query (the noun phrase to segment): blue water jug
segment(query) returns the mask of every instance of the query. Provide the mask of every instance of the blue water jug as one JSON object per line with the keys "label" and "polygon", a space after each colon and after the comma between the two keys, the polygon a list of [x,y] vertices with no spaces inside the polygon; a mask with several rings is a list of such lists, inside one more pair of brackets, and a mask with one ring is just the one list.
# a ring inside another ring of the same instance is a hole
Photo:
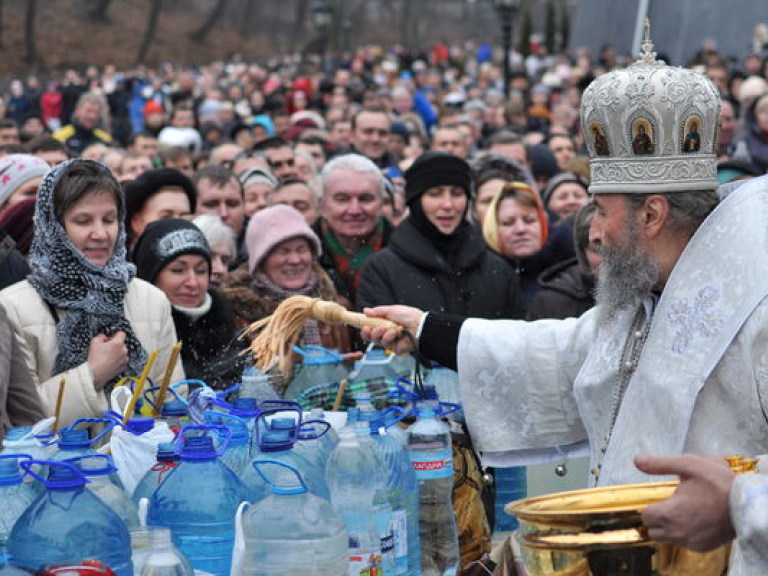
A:
{"label": "blue water jug", "polygon": [[109,477],[117,471],[111,456],[104,454],[93,455],[76,457],[65,461],[76,466],[89,481],[85,487],[98,497],[114,511],[126,524],[130,531],[140,528],[137,508],[127,495],[121,486],[115,485]]}
{"label": "blue water jug", "polygon": [[295,351],[302,357],[302,363],[297,367],[294,377],[288,386],[284,394],[285,399],[295,399],[310,387],[340,382],[348,376],[348,372],[343,363],[343,358],[335,352],[318,346],[308,346],[304,348],[294,347]]}
{"label": "blue water jug", "polygon": [[329,454],[324,451],[322,440],[323,436],[328,433],[331,428],[330,424],[323,420],[305,420],[301,424],[297,431],[297,441],[294,445],[294,450],[301,455],[314,464],[324,473],[326,460]]}
{"label": "blue water jug", "polygon": [[343,522],[334,511],[329,502],[310,493],[299,472],[291,464],[271,459],[264,459],[255,463],[258,472],[270,487],[270,494],[246,510],[242,517],[242,530],[244,542],[244,550],[240,568],[231,576],[281,576],[287,574],[311,574],[315,576],[340,576],[347,573],[347,556],[348,536]]}
{"label": "blue water jug", "polygon": [[[230,433],[226,427],[214,426],[189,426],[182,429],[177,440],[177,449],[182,461],[155,491],[149,501],[147,517],[147,525],[165,526],[171,529],[174,543],[189,559],[195,569],[221,576],[227,576],[230,570],[234,540],[234,517],[240,503],[248,499],[246,489],[238,477],[220,460]],[[222,434],[225,438],[217,451],[212,433]]]}
{"label": "blue water jug", "polygon": [[19,469],[19,460],[32,460],[29,455],[19,454],[2,454],[0,458],[0,565],[4,565],[7,559],[6,550],[8,537],[15,522],[37,496],[36,492],[28,485],[23,482],[23,477]]}
{"label": "blue water jug", "polygon": [[[19,518],[11,531],[8,543],[9,564],[34,571],[45,565],[75,565],[85,559],[95,559],[101,561],[119,576],[133,576],[130,536],[127,526],[107,505],[85,488],[88,481],[72,464],[64,462],[31,460],[20,463],[23,469],[45,485],[45,491],[36,498]],[[41,477],[31,470],[36,463],[48,468],[48,479]]]}
{"label": "blue water jug", "polygon": [[159,443],[157,447],[157,453],[156,457],[157,463],[150,468],[138,483],[132,495],[132,500],[137,506],[142,498],[149,499],[157,488],[178,465],[181,459],[177,453],[174,443]]}

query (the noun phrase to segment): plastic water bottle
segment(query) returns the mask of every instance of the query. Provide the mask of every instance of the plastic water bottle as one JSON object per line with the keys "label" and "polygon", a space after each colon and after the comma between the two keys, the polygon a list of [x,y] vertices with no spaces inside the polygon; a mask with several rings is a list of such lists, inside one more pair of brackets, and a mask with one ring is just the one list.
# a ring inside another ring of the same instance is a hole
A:
{"label": "plastic water bottle", "polygon": [[175,453],[175,445],[172,443],[160,443],[157,447],[157,463],[149,470],[144,475],[137,485],[132,495],[132,500],[137,506],[141,499],[145,498],[149,499],[157,488],[178,465],[181,459],[179,455]]}
{"label": "plastic water bottle", "polygon": [[183,427],[191,422],[187,405],[183,400],[170,400],[164,402],[160,410],[160,420],[165,421],[172,432],[177,433]]}
{"label": "plastic water bottle", "polygon": [[22,475],[19,470],[19,459],[31,460],[31,456],[18,454],[2,454],[0,458],[0,567],[7,561],[6,548],[8,537],[15,522],[37,496],[34,490],[28,485],[23,483]]}
{"label": "plastic water bottle", "polygon": [[250,433],[247,422],[241,418],[231,414],[209,411],[204,414],[206,424],[226,426],[230,432],[230,439],[222,458],[222,460],[239,478],[250,461]]}
{"label": "plastic water bottle", "polygon": [[317,469],[323,471],[323,477],[328,454],[325,455],[321,441],[322,437],[331,429],[331,425],[327,422],[323,420],[305,420],[297,430],[297,441],[294,445],[294,451],[304,457],[316,466]]}
{"label": "plastic water bottle", "polygon": [[228,576],[230,568],[234,538],[234,517],[239,504],[248,498],[245,487],[234,473],[220,460],[221,450],[216,450],[211,434],[215,431],[228,437],[229,431],[226,427],[190,426],[180,430],[179,438],[181,463],[155,491],[149,501],[147,517],[147,525],[168,527],[172,530],[174,544],[189,558],[194,568],[220,576]]}
{"label": "plastic water bottle", "polygon": [[255,429],[257,420],[261,412],[257,398],[242,396],[234,399],[229,409],[229,414],[239,418],[246,423],[249,435],[248,457],[252,458],[256,451],[256,434]]}
{"label": "plastic water bottle", "polygon": [[[58,431],[58,438],[56,442],[57,450],[51,455],[50,459],[54,461],[61,461],[80,456],[99,454],[93,447],[96,443],[109,433],[115,424],[114,420],[106,418],[81,418],[73,422],[67,427]],[[103,425],[103,429],[95,436],[91,438],[89,432],[88,427],[95,424],[99,424]]]}
{"label": "plastic water bottle", "polygon": [[407,452],[399,441],[388,433],[379,414],[361,410],[360,419],[369,419],[369,430],[376,450],[387,470],[387,492],[392,511],[390,524],[393,538],[393,551],[396,575],[420,575],[421,561],[419,535],[419,499],[417,478]]}
{"label": "plastic water bottle", "polygon": [[[256,462],[257,470],[270,486],[270,494],[265,498],[245,511],[242,518],[242,529],[245,547],[239,571],[233,572],[232,576],[281,576],[289,574],[310,574],[314,576],[341,576],[347,573],[347,554],[348,536],[344,523],[335,512],[329,502],[310,493],[299,472],[291,464],[271,459],[265,459]],[[282,473],[274,474],[278,468],[286,469]]]}
{"label": "plastic water bottle", "polygon": [[348,548],[349,576],[357,576],[368,573],[380,573],[381,568],[380,539],[373,512],[373,504],[377,486],[370,472],[378,465],[371,451],[363,449],[353,429],[345,427],[340,432],[340,442],[331,455],[326,466],[326,479],[331,495],[331,502],[336,512],[344,521],[349,537]]}
{"label": "plastic water bottle", "polygon": [[103,454],[94,455],[77,457],[67,460],[78,468],[89,481],[86,488],[99,498],[117,514],[125,523],[130,531],[140,528],[137,508],[121,487],[113,483],[109,478],[117,471],[111,456]]}
{"label": "plastic water bottle", "polygon": [[396,357],[392,354],[388,354],[384,349],[369,347],[363,358],[356,363],[355,368],[349,375],[349,380],[352,391],[363,388],[366,394],[380,399],[377,407],[384,408],[384,401],[398,376],[391,361]]}
{"label": "plastic water bottle", "polygon": [[168,528],[154,526],[149,528],[131,532],[131,540],[133,551],[134,574],[140,576],[193,576],[194,570],[188,558],[177,549],[172,543],[171,532]]}
{"label": "plastic water bottle", "polygon": [[267,372],[261,370],[254,365],[247,365],[243,371],[241,379],[240,396],[254,398],[259,400],[276,399],[280,397],[273,385],[274,377]]}
{"label": "plastic water bottle", "polygon": [[[45,485],[46,490],[36,498],[19,518],[11,531],[8,541],[9,563],[13,566],[36,571],[42,566],[79,562],[85,559],[95,559],[101,561],[119,576],[133,576],[130,537],[128,529],[123,521],[105,504],[88,490],[84,489],[88,481],[73,465],[65,462],[43,461],[25,461],[20,465]],[[48,467],[48,478],[44,479],[31,471],[34,464],[40,464]]]}
{"label": "plastic water bottle", "polygon": [[[433,387],[437,395],[441,401],[454,404],[461,404],[459,385],[458,373],[437,363],[431,362],[431,368],[424,381],[425,386]],[[455,417],[461,417],[457,413]]]}
{"label": "plastic water bottle", "polygon": [[[327,459],[339,441],[338,435],[335,429],[331,426],[326,433],[320,437],[320,448],[324,457],[324,461],[327,461]],[[311,408],[310,415],[310,420],[322,420],[330,423],[326,417],[324,411],[321,407]]]}
{"label": "plastic water bottle", "polygon": [[453,466],[452,445],[449,427],[438,419],[432,406],[425,404],[417,406],[418,418],[408,431],[407,444],[409,455],[418,479],[420,504],[419,515],[421,555],[421,571],[423,576],[456,576],[460,560],[457,527],[452,505]]}
{"label": "plastic water bottle", "polygon": [[373,501],[374,522],[379,535],[382,572],[383,576],[394,576],[396,572],[395,568],[394,537],[392,531],[393,508],[390,499],[388,488],[388,471],[377,447],[371,437],[369,422],[359,420],[355,425],[356,435],[362,449],[372,455],[375,461],[374,467],[369,470],[372,480],[375,484],[375,491]]}

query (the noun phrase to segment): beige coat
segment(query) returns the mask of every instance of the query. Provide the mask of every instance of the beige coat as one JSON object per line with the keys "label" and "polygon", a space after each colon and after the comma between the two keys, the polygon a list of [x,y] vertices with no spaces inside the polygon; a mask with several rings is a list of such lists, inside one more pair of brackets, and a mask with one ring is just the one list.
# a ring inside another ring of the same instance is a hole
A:
{"label": "beige coat", "polygon": [[42,405],[31,375],[26,365],[21,347],[21,337],[15,333],[13,327],[8,321],[4,308],[0,305],[0,440],[4,437],[7,428],[14,426],[32,425],[44,417]]}
{"label": "beige coat", "polygon": [[[59,425],[64,426],[78,418],[89,417],[102,417],[108,406],[106,395],[94,387],[91,369],[86,362],[61,374],[51,374],[58,351],[56,332],[56,323],[50,311],[35,289],[25,280],[0,291],[0,302],[6,309],[10,322],[23,337],[25,358],[36,383],[46,415],[54,415],[60,380],[65,378],[66,386]],[[135,278],[130,282],[125,298],[125,313],[139,340],[147,351],[158,350],[159,354],[148,377],[156,383],[160,382],[166,367],[172,347],[176,342],[176,334],[171,315],[171,306],[163,292],[150,284]],[[173,372],[172,383],[184,379],[182,364],[178,362]]]}

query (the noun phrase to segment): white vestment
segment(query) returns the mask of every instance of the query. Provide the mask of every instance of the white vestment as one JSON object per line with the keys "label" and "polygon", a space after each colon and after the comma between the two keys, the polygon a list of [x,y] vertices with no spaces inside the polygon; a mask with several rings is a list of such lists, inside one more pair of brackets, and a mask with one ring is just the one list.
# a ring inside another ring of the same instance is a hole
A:
{"label": "white vestment", "polygon": [[640,473],[633,464],[635,454],[675,455],[685,452],[707,455],[739,454],[756,455],[768,452],[768,247],[768,176],[747,182],[725,198],[698,229],[678,261],[660,297],[637,366],[624,393],[613,428],[611,422],[619,376],[619,363],[636,311],[622,311],[600,326],[596,308],[577,319],[526,321],[469,319],[461,327],[458,348],[458,364],[463,405],[472,439],[487,465],[511,463],[519,451],[589,441],[593,486],[660,480]]}

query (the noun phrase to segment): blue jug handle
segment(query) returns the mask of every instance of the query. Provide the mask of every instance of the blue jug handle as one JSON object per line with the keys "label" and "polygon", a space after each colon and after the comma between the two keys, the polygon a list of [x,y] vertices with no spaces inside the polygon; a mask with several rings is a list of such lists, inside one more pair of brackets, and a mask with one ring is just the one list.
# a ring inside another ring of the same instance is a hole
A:
{"label": "blue jug handle", "polygon": [[298,437],[304,427],[308,425],[314,425],[318,424],[325,428],[319,434],[312,428],[312,432],[316,433],[315,439],[323,437],[329,431],[332,426],[330,423],[324,420],[317,419],[315,420],[306,420],[300,423],[297,429],[297,440],[301,441],[302,439]]}
{"label": "blue jug handle", "polygon": [[407,379],[399,376],[394,382],[395,390],[388,393],[388,397],[399,400],[414,402],[420,400],[420,395],[406,388],[403,384],[407,384],[413,387],[413,383]]}
{"label": "blue jug handle", "polygon": [[439,416],[446,416],[454,412],[461,410],[462,406],[456,403],[443,402],[439,402],[438,410],[437,408],[436,413]]}
{"label": "blue jug handle", "polygon": [[[288,495],[289,494],[301,494],[309,491],[304,479],[301,474],[294,466],[289,463],[274,459],[264,458],[258,458],[251,462],[254,469],[264,481],[268,485],[272,488],[273,493]],[[301,486],[290,488],[286,488],[278,486],[268,478],[260,468],[260,464],[264,465],[268,464],[282,467],[294,473]]]}
{"label": "blue jug handle", "polygon": [[390,406],[381,413],[386,428],[390,428],[406,418],[410,413],[410,411],[400,406]]}
{"label": "blue jug handle", "polygon": [[[89,454],[91,455],[86,455],[69,458],[62,461],[70,463],[77,467],[77,464],[83,460],[96,459],[102,459],[106,461],[105,470],[110,474],[117,472],[117,468],[112,457],[107,454]],[[83,469],[77,468],[82,472],[83,476],[87,476],[87,471],[81,470]]]}
{"label": "blue jug handle", "polygon": [[234,384],[233,384],[227,388],[216,393],[217,398],[223,399],[240,389],[243,383],[239,382]]}
{"label": "blue jug handle", "polygon": [[227,426],[226,420],[232,421],[237,425],[242,427],[247,430],[248,428],[248,423],[241,417],[227,413],[219,412],[208,410],[203,413],[203,417],[207,424],[213,426]]}
{"label": "blue jug handle", "polygon": [[302,411],[300,403],[293,400],[275,399],[269,399],[261,401],[260,405],[260,410],[293,410]]}
{"label": "blue jug handle", "polygon": [[[169,386],[169,389],[176,391],[176,389],[184,386],[191,387],[209,388],[208,384],[201,380],[197,379],[185,379],[178,382],[174,383]],[[186,403],[186,399],[183,397],[179,398]]]}
{"label": "blue jug handle", "polygon": [[[160,386],[154,386],[144,390],[143,397],[152,408],[157,412],[156,397],[156,393],[160,390]],[[177,401],[181,401],[186,405],[188,405],[186,399],[179,394],[172,386],[168,386],[167,392],[170,392]]]}
{"label": "blue jug handle", "polygon": [[[256,423],[254,429],[257,442],[261,442],[261,429],[260,422],[266,424],[266,416],[277,414],[281,412],[297,412],[296,425],[291,439],[294,443],[297,441],[298,431],[302,424],[302,420],[303,412],[299,404],[295,402],[289,401],[290,405],[284,405],[283,407],[271,408],[262,411],[256,418]],[[268,401],[271,402],[278,402],[276,401]]]}
{"label": "blue jug handle", "polygon": [[302,348],[294,344],[293,350],[304,358],[306,358],[308,352],[321,352],[324,356],[329,357],[339,363],[343,362],[343,357],[335,352],[326,348],[319,346],[309,345]]}
{"label": "blue jug handle", "polygon": [[[33,478],[47,487],[79,487],[90,482],[77,467],[64,461],[38,460],[32,459],[19,462],[20,466],[24,469],[25,473],[29,475]],[[32,470],[32,466],[39,466],[47,469],[52,466],[67,467],[78,476],[79,480],[74,480],[67,482],[58,481],[52,484],[48,479],[44,478]]]}

